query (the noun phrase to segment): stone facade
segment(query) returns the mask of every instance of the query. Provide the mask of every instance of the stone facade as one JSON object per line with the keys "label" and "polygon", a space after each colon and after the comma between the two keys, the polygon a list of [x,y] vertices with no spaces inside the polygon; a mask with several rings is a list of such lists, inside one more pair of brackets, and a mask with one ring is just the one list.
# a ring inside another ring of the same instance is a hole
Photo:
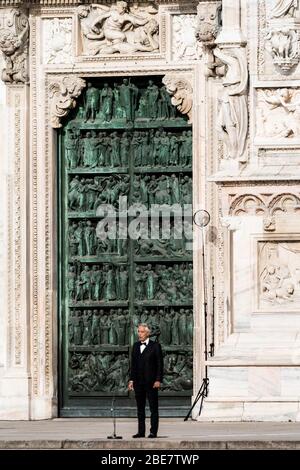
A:
{"label": "stone facade", "polygon": [[[157,8],[145,2],[135,2],[126,15],[139,14],[129,35],[121,25],[111,47],[111,29],[101,29],[103,16],[111,14],[112,1],[96,5],[58,0],[49,6],[47,1],[28,2],[23,10],[21,2],[0,0],[0,48],[4,60],[0,98],[1,141],[0,184],[2,220],[0,224],[0,283],[4,297],[0,317],[0,340],[1,419],[44,419],[57,416],[58,373],[57,368],[58,327],[57,320],[57,298],[56,131],[84,88],[86,78],[129,75],[161,75],[178,109],[188,116],[193,125],[194,210],[205,208],[211,214],[211,222],[204,233],[195,225],[194,276],[194,393],[196,395],[208,365],[209,391],[200,417],[196,406],[193,417],[203,420],[286,420],[299,421],[300,389],[300,242],[299,139],[298,110],[300,101],[299,46],[300,2],[287,0],[157,1]],[[201,235],[205,237],[208,314],[208,344],[214,343],[214,353],[204,362],[205,336]],[[213,277],[216,297],[212,303]]]}

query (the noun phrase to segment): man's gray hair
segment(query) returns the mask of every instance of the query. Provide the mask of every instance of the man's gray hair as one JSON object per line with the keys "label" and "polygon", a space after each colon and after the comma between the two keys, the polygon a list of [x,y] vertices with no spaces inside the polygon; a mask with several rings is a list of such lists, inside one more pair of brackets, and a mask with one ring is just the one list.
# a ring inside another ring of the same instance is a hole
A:
{"label": "man's gray hair", "polygon": [[151,330],[151,327],[146,323],[139,323],[138,327],[142,327],[146,329],[146,331],[147,329],[150,334]]}

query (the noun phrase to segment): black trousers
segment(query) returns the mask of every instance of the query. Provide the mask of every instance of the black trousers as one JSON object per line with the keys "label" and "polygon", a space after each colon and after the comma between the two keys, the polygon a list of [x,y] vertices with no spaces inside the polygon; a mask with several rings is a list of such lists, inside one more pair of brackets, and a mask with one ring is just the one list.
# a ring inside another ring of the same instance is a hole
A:
{"label": "black trousers", "polygon": [[154,389],[152,384],[146,384],[134,383],[135,396],[137,405],[138,423],[138,433],[145,436],[145,422],[146,414],[145,416],[146,399],[147,397],[149,404],[151,416],[150,421],[151,424],[150,433],[157,435],[159,421],[158,404],[158,389]]}

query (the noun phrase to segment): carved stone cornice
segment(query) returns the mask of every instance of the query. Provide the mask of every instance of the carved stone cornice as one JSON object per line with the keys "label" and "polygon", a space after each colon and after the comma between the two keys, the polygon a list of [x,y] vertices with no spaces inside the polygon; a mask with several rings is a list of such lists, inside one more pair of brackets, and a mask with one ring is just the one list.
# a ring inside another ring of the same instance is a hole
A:
{"label": "carved stone cornice", "polygon": [[15,8],[0,11],[0,50],[3,54],[5,62],[5,68],[3,69],[1,77],[4,82],[9,84],[28,83],[29,79],[28,74],[28,57],[29,35],[29,22],[24,10]]}
{"label": "carved stone cornice", "polygon": [[[30,1],[22,0],[0,0],[0,7],[5,7],[10,6],[8,7],[23,6],[29,7],[40,6],[53,7],[68,6],[75,6],[85,4],[98,3],[93,0],[28,0]],[[159,4],[166,5],[170,4],[179,3],[172,0],[158,0],[157,3]],[[197,0],[192,0],[188,1],[182,1],[183,4],[195,5],[198,3]],[[104,4],[110,5],[115,2],[111,0],[101,0],[101,3]],[[135,3],[138,4],[145,4],[145,1],[141,0],[136,0]]]}
{"label": "carved stone cornice", "polygon": [[75,108],[76,104],[76,100],[80,95],[86,84],[85,80],[79,77],[66,76],[61,79],[54,82],[50,83],[49,87],[50,103],[50,121],[53,128],[62,128],[61,119],[69,113],[71,109]]}
{"label": "carved stone cornice", "polygon": [[178,76],[171,74],[165,76],[162,81],[166,87],[168,93],[172,96],[171,101],[174,106],[176,106],[180,113],[187,115],[189,119],[189,123],[192,123],[193,94],[193,89],[190,83],[185,76]]}

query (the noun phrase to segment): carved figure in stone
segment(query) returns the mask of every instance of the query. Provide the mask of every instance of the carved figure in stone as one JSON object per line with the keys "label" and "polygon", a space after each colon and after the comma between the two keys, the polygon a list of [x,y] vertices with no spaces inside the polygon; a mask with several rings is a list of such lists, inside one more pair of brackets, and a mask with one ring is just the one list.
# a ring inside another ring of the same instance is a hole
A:
{"label": "carved figure in stone", "polygon": [[48,64],[61,64],[70,63],[73,61],[72,52],[72,18],[59,18],[55,18],[47,19],[43,19],[43,50],[44,62]]}
{"label": "carved figure in stone", "polygon": [[286,242],[271,241],[269,242],[259,242],[259,284],[260,288],[259,297],[259,302],[262,307],[269,308],[285,305],[287,309],[292,302],[294,309],[298,307],[300,299],[299,266],[300,264],[300,245],[298,241]]}
{"label": "carved figure in stone", "polygon": [[136,13],[131,10],[125,1],[118,1],[110,7],[103,5],[95,5],[85,8],[80,7],[78,13],[81,20],[81,27],[84,40],[83,43],[86,54],[112,54],[117,53],[130,54],[138,51],[151,52],[157,50],[159,46],[158,39],[158,24],[154,16],[158,11],[150,5],[146,11],[141,9]]}
{"label": "carved figure in stone", "polygon": [[196,21],[196,15],[188,14],[182,15],[174,15],[172,25],[173,41],[172,39],[173,59],[176,60],[193,60],[197,58],[196,51],[197,45],[195,37]]}
{"label": "carved figure in stone", "polygon": [[99,111],[99,90],[95,87],[93,87],[92,83],[88,81],[87,88],[85,95],[85,122],[87,122],[89,118],[91,118],[91,122],[94,122],[96,115]]}
{"label": "carved figure in stone", "polygon": [[197,17],[198,23],[196,29],[196,37],[198,41],[202,42],[206,45],[211,43],[213,44],[216,38],[221,26],[221,4],[220,0],[215,2],[199,2],[197,9]]}
{"label": "carved figure in stone", "polygon": [[220,101],[220,107],[217,124],[217,129],[227,149],[227,158],[237,159],[241,162],[245,162],[246,158],[246,142],[248,127],[247,92],[248,78],[247,62],[245,52],[242,48],[229,48],[225,49],[215,48],[214,55],[222,61],[227,66],[223,82],[223,92]]}
{"label": "carved figure in stone", "polygon": [[273,5],[273,6],[270,11],[270,18],[280,18],[288,16],[289,17],[293,17],[296,9],[298,6],[298,0],[274,0]]}
{"label": "carved figure in stone", "polygon": [[167,91],[171,96],[171,102],[173,106],[176,106],[180,113],[188,115],[189,120],[190,124],[192,120],[192,111],[193,101],[192,96],[193,90],[191,86],[188,81],[184,78],[168,75],[166,75],[162,81],[166,87]]}
{"label": "carved figure in stone", "polygon": [[258,95],[259,101],[257,112],[262,128],[258,130],[258,135],[264,135],[268,137],[288,138],[297,137],[300,135],[300,127],[299,123],[300,111],[300,93],[298,89],[281,88],[276,90],[260,90]]}
{"label": "carved figure in stone", "polygon": [[28,83],[27,59],[29,39],[29,24],[27,16],[19,9],[11,9],[9,15],[6,19],[6,27],[0,29],[0,50],[3,52],[6,66],[2,72],[2,80],[7,83]]}
{"label": "carved figure in stone", "polygon": [[85,86],[85,81],[78,77],[74,77],[68,76],[63,78],[61,82],[55,82],[50,85],[49,89],[51,104],[51,123],[52,127],[57,128],[62,128],[61,119],[68,114],[71,109],[75,108],[76,104],[76,98],[78,98],[82,90]]}

